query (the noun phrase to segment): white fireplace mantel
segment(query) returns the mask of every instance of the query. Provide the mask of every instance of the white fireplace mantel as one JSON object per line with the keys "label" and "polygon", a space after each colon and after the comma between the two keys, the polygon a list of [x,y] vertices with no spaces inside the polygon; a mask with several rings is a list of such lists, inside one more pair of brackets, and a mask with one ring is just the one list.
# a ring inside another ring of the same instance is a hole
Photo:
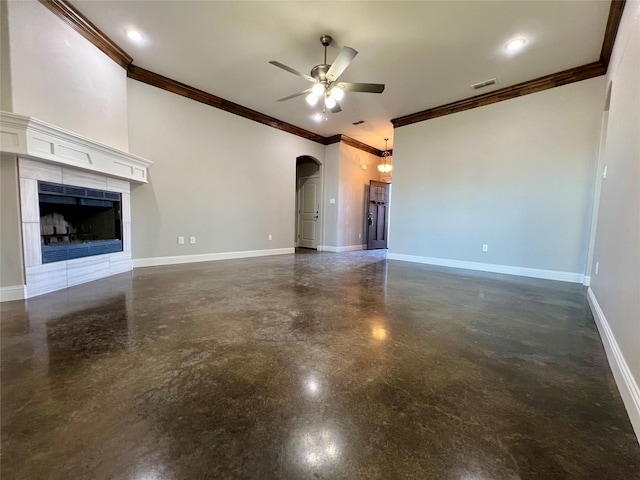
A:
{"label": "white fireplace mantel", "polygon": [[108,176],[135,182],[148,183],[148,167],[153,163],[148,160],[94,141],[31,117],[0,111],[0,150],[4,153],[12,153],[20,156],[65,166],[72,167]]}
{"label": "white fireplace mantel", "polygon": [[[13,288],[10,295],[0,290],[0,301],[24,299],[132,270],[130,189],[132,182],[148,183],[148,169],[152,162],[145,159],[91,140],[34,118],[0,111],[0,153],[17,156],[22,249],[25,285],[20,288]],[[78,187],[103,190],[120,194],[121,203],[122,241],[122,251],[45,263],[42,257],[42,234],[40,222],[39,185],[41,181]]]}

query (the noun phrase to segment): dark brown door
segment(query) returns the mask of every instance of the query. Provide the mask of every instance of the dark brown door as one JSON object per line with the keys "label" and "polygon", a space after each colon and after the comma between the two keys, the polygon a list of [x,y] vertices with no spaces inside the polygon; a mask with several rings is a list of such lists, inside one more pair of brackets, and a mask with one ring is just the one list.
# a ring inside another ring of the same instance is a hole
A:
{"label": "dark brown door", "polygon": [[389,200],[389,190],[390,184],[371,180],[369,191],[368,228],[368,249],[384,249],[388,248],[387,238],[388,234]]}

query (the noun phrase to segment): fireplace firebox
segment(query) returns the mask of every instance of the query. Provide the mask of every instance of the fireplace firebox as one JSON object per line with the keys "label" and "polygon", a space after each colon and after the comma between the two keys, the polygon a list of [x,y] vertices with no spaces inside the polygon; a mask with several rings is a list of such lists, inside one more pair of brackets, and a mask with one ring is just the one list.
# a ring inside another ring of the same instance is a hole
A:
{"label": "fireplace firebox", "polygon": [[48,263],[123,251],[121,207],[121,194],[102,190],[38,181],[42,259],[42,263]]}

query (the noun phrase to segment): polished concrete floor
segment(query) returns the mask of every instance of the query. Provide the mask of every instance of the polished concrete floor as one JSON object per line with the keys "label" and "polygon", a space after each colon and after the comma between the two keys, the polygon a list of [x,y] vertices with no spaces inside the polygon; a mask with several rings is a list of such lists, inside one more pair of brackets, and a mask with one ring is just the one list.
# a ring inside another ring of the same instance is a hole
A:
{"label": "polished concrete floor", "polygon": [[386,260],[383,251],[368,252],[303,254],[142,269],[23,302],[2,303],[2,389],[1,393],[2,479],[445,479],[468,480],[527,479],[640,479],[640,450],[615,385],[581,285],[444,269]]}

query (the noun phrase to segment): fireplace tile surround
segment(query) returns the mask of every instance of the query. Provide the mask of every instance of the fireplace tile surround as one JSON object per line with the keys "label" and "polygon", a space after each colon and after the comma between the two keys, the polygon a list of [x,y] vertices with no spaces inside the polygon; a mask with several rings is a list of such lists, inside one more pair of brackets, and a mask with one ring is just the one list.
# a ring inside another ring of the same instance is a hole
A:
{"label": "fireplace tile surround", "polygon": [[29,159],[19,157],[18,164],[20,183],[20,201],[22,216],[22,223],[24,262],[28,298],[33,296],[132,270],[131,253],[131,241],[123,240],[123,251],[121,252],[44,264],[42,263],[40,219],[37,182],[45,180],[51,182],[88,188],[96,188],[121,194],[123,217],[123,235],[125,239],[129,237],[131,231],[130,198],[130,183],[88,172],[76,171],[72,168],[52,165]]}
{"label": "fireplace tile surround", "polygon": [[[131,154],[106,146],[33,118],[0,111],[0,146],[3,154],[14,154],[18,161],[20,224],[22,236],[23,262],[26,284],[24,299],[132,270],[130,183],[147,183],[147,170],[151,162]],[[42,260],[38,181],[98,189],[121,194],[123,251],[44,264]]]}

